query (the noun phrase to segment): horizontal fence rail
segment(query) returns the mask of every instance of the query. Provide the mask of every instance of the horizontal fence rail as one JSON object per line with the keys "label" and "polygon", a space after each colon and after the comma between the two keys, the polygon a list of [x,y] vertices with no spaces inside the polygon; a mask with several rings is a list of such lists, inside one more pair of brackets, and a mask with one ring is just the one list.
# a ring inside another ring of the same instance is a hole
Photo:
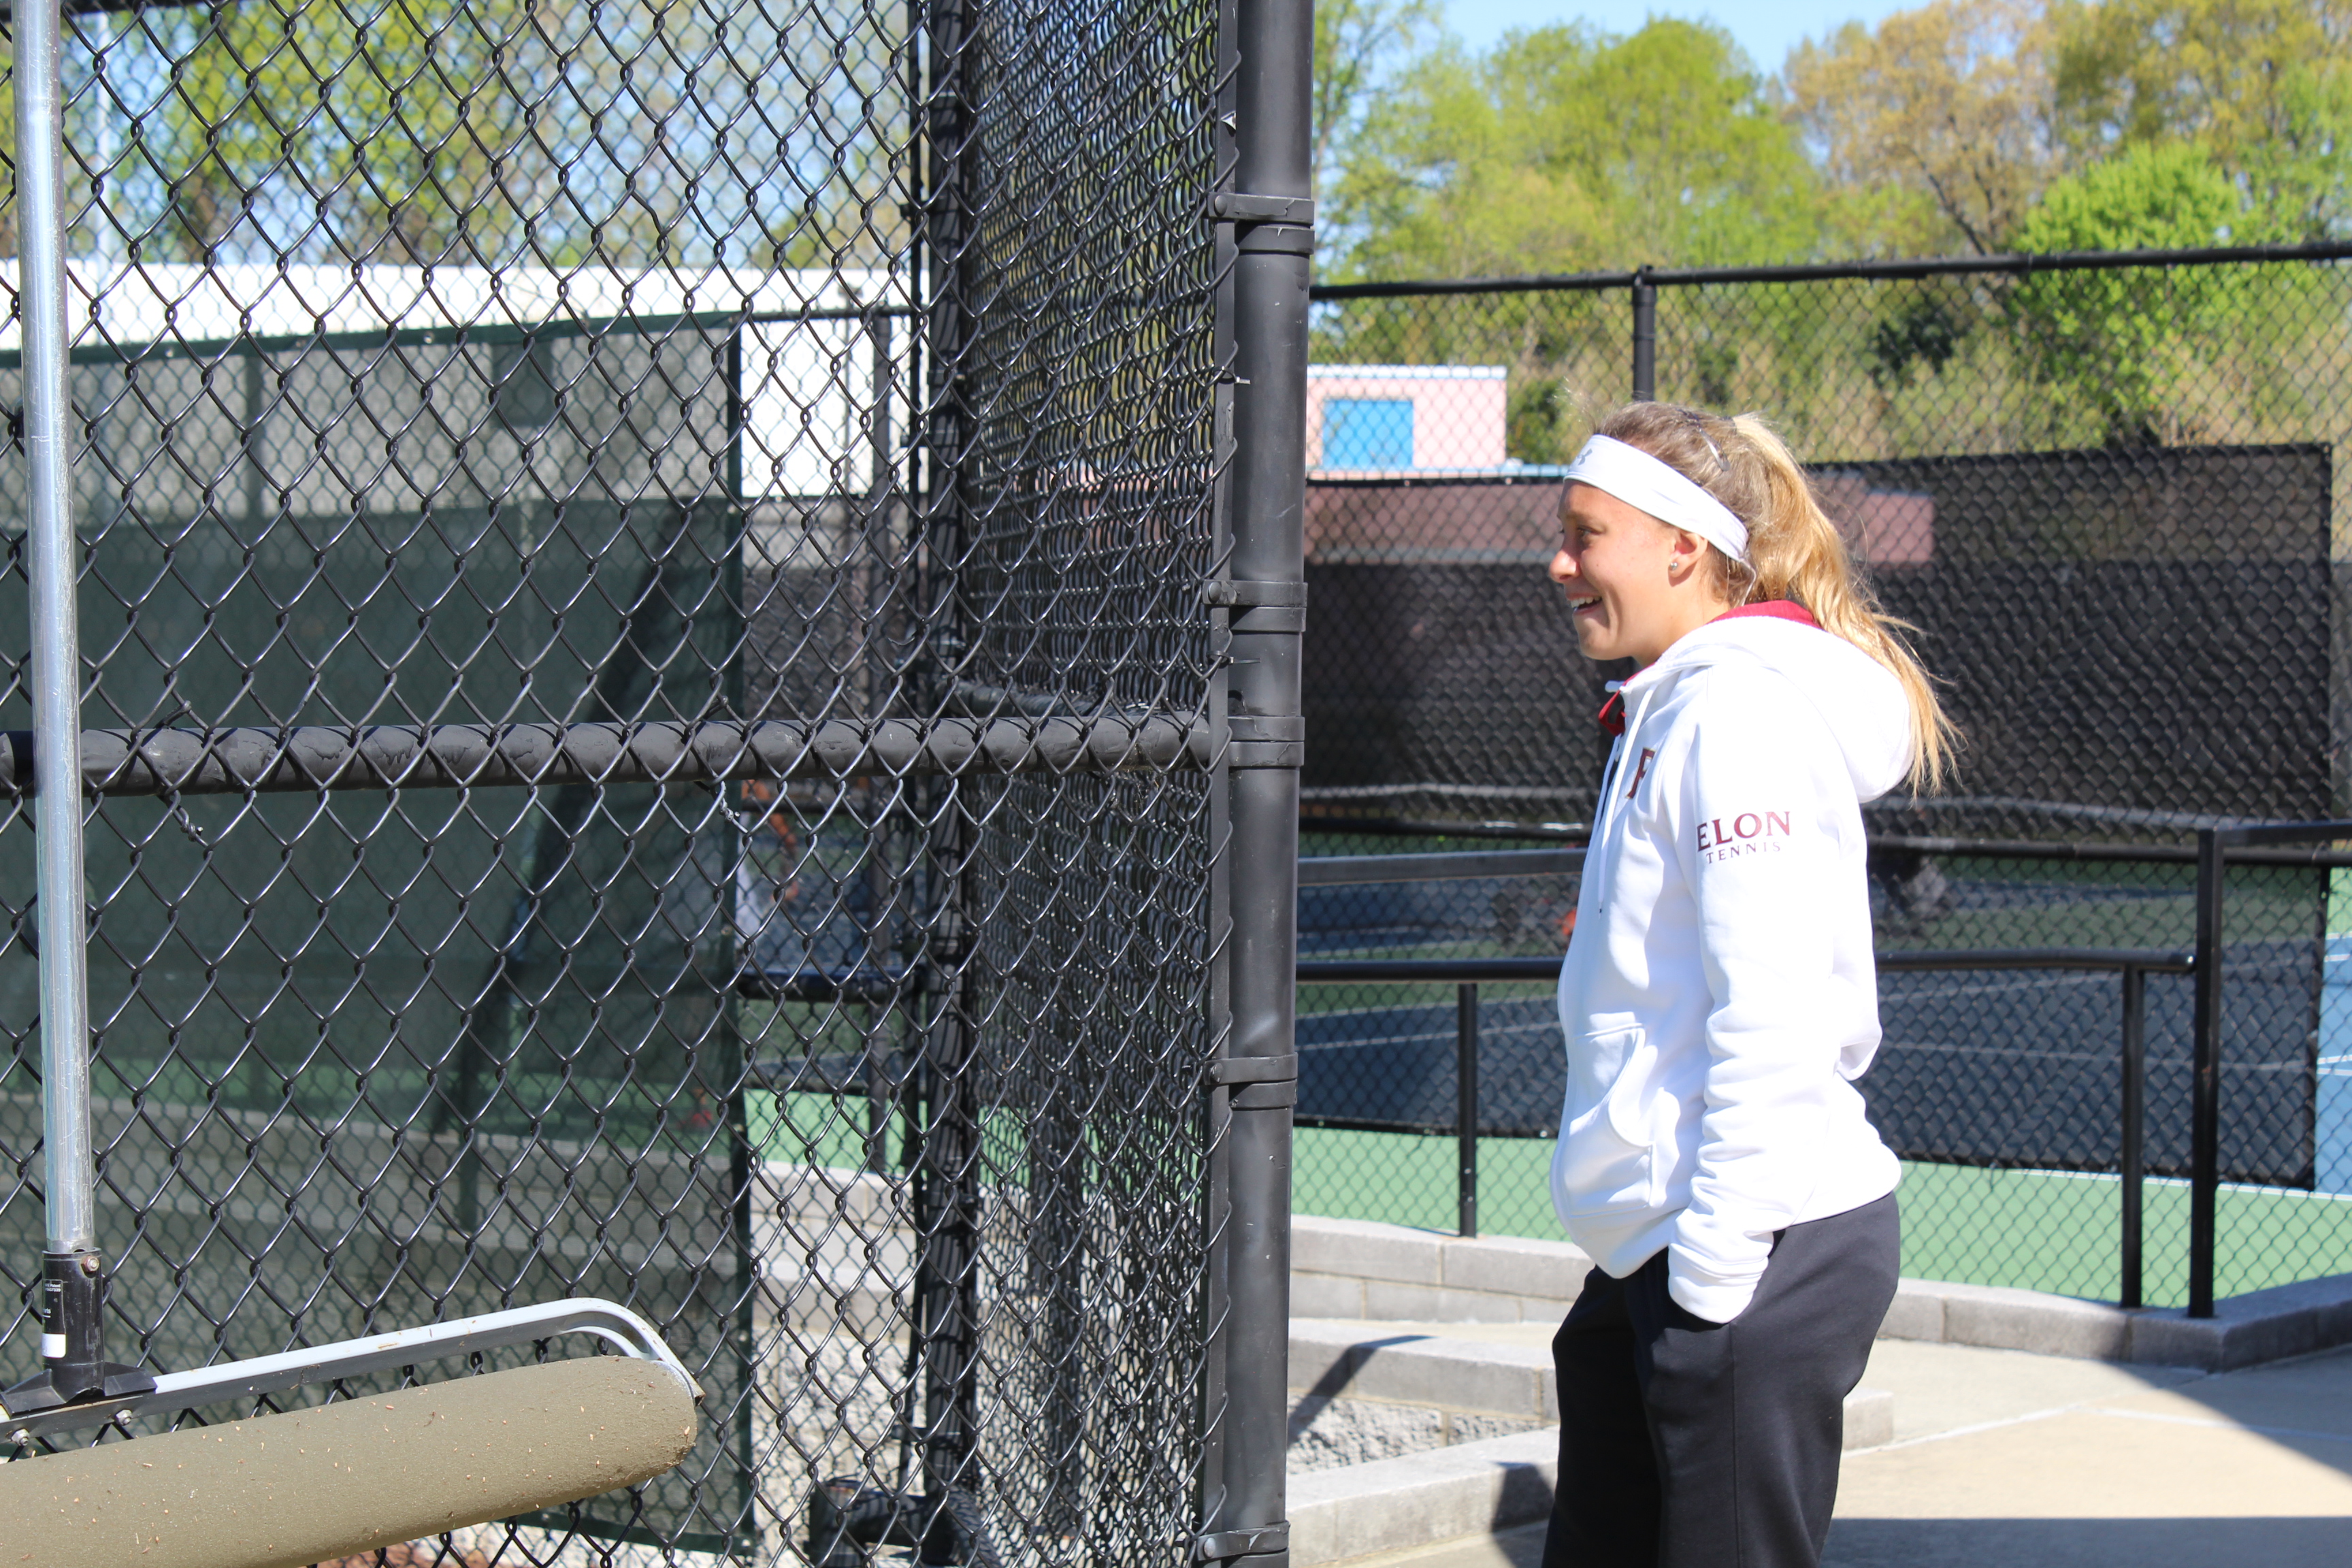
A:
{"label": "horizontal fence rail", "polygon": [[[1214,757],[1209,725],[1175,718],[948,720],[701,721],[690,722],[263,728],[83,731],[83,787],[95,795],[141,795],[723,781],[755,779],[840,779],[873,775],[1048,773],[1087,773],[1207,768]],[[31,794],[34,747],[29,731],[8,731],[0,756],[0,794]]]}
{"label": "horizontal fence rail", "polygon": [[1310,857],[1300,859],[1300,887],[1360,886],[1402,881],[1439,880],[1480,877],[1541,875],[1580,871],[1587,851],[1576,848],[1386,856]]}
{"label": "horizontal fence rail", "polygon": [[1312,289],[1315,301],[1498,293],[1594,291],[1616,289],[1706,286],[1741,283],[1797,283],[1843,280],[1914,280],[1936,277],[2115,270],[2133,268],[2341,260],[2352,258],[2352,242],[2323,241],[2294,245],[2195,247],[1992,255],[1711,268],[1642,268],[1627,270],[1324,284]]}
{"label": "horizontal fence rail", "polygon": [[[2198,848],[2192,844],[2069,841],[1872,832],[1866,840],[1873,850],[1987,858],[2046,860],[2058,863],[2198,864]],[[1302,817],[1302,831],[1369,837],[1552,840],[1581,849],[1591,837],[1589,824],[1495,820],[1458,822],[1314,814]],[[1420,879],[1411,869],[1371,875],[1335,868],[1438,860],[1439,855],[1317,857],[1302,863],[1302,876],[1335,879],[1308,885],[1337,885]],[[2230,850],[2228,860],[2232,865],[2352,868],[2352,850],[2266,844]],[[1529,862],[1529,871],[1573,868]],[[1483,876],[1514,874],[1492,868],[1464,873]],[[2236,831],[2228,825],[2212,825],[2222,831]]]}

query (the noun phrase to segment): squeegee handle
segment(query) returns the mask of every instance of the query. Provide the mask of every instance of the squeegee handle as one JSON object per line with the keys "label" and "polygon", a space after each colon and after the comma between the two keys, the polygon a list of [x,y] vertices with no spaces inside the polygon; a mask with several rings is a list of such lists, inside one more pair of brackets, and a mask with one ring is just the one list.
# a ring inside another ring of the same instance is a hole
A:
{"label": "squeegee handle", "polygon": [[27,677],[32,710],[36,867],[34,932],[39,981],[46,1244],[40,1298],[44,1372],[0,1394],[12,1407],[49,1407],[152,1388],[147,1373],[104,1360],[102,1308],[106,1275],[96,1233],[96,1179],[90,1112],[80,734],[81,677],[76,601],[80,550],[72,515],[71,465],[74,437],[68,396],[70,350],[59,0],[18,0],[12,19],[22,335],[22,443],[26,467],[25,513],[29,643]]}

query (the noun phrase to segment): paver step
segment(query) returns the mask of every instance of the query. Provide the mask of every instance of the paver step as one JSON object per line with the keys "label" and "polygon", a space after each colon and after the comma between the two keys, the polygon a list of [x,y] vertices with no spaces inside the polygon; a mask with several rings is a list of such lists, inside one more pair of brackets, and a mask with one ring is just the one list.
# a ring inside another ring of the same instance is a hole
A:
{"label": "paver step", "polygon": [[[1295,1472],[1290,1480],[1291,1557],[1295,1568],[1378,1552],[1393,1551],[1539,1520],[1549,1513],[1556,1474],[1559,1416],[1547,1330],[1540,1325],[1455,1325],[1347,1320],[1293,1320],[1290,1333],[1291,1391],[1296,1401],[1360,1402],[1366,1406],[1444,1412],[1457,1418],[1530,1422],[1529,1430],[1348,1465]],[[1849,1450],[1878,1447],[1894,1438],[1893,1394],[1863,1387],[1845,1401],[1845,1446]]]}

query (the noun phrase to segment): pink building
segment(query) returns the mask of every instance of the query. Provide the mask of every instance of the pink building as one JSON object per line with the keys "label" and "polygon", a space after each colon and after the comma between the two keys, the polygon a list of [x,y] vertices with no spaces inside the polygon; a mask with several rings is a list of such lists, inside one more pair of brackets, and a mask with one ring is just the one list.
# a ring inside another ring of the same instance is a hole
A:
{"label": "pink building", "polygon": [[1934,560],[1936,502],[1931,494],[1872,489],[1864,477],[1849,470],[1823,468],[1811,471],[1815,494],[1823,510],[1839,527],[1849,543],[1865,561],[1876,565],[1921,564]]}
{"label": "pink building", "polygon": [[1307,467],[1324,477],[1437,469],[1496,469],[1506,464],[1506,370],[1499,366],[1328,365],[1309,367],[1307,408]]}

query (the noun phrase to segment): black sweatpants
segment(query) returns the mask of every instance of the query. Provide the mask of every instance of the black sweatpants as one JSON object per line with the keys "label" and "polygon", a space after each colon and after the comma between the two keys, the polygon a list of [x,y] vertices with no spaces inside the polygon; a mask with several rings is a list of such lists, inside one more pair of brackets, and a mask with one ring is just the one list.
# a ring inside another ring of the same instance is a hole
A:
{"label": "black sweatpants", "polygon": [[1553,1342],[1562,1420],[1560,1473],[1543,1568],[1815,1568],[1830,1526],[1842,1449],[1843,1397],[1859,1383],[1874,1335],[1893,1299],[1898,1270],[1898,1214],[1892,1195],[1847,1213],[1780,1231],[1754,1299],[1730,1324],[1712,1325],[1671,1300],[1663,1250],[1622,1281],[1594,1268]]}

